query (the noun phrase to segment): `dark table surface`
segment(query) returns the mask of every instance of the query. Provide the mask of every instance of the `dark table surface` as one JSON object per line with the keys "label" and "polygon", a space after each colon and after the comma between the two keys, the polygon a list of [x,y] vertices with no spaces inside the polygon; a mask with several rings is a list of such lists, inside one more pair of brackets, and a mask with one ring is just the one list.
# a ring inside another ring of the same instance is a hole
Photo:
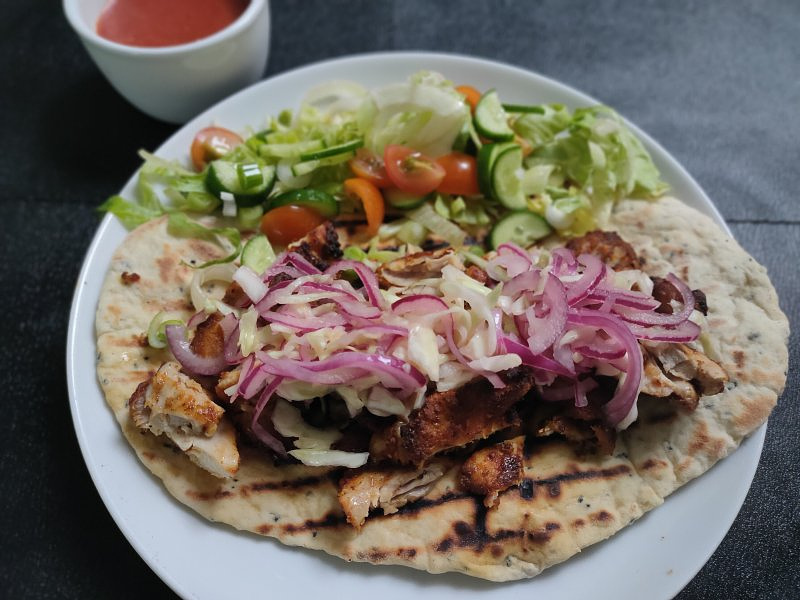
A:
{"label": "dark table surface", "polygon": [[[767,266],[794,328],[800,324],[800,203],[795,185],[800,168],[800,3],[791,0],[739,1],[536,2],[308,1],[273,0],[273,43],[266,77],[319,59],[378,50],[436,50],[490,58],[540,72],[578,88],[613,106],[652,135],[691,172],[719,208],[742,245]],[[58,1],[5,2],[0,27],[0,133],[7,159],[0,161],[0,280],[3,284],[0,360],[6,379],[3,403],[6,428],[0,440],[0,526],[3,551],[0,560],[0,598],[124,598],[169,597],[171,592],[133,551],[104,508],[84,466],[69,413],[64,362],[69,307],[80,264],[99,221],[95,206],[118,190],[138,165],[137,148],[155,148],[177,128],[154,120],[133,109],[106,83],[65,21]],[[796,331],[790,340],[791,366],[786,390],[771,418],[760,464],[743,509],[717,551],[678,597],[683,598],[800,598],[800,480],[798,339]]]}

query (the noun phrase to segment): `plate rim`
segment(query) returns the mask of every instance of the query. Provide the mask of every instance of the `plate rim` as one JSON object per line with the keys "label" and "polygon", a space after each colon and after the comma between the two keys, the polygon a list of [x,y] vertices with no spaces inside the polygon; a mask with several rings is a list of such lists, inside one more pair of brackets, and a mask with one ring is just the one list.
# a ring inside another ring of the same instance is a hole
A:
{"label": "plate rim", "polygon": [[[152,556],[137,533],[124,518],[101,475],[98,465],[94,462],[88,437],[78,405],[78,382],[81,374],[77,372],[78,316],[88,300],[94,315],[98,298],[86,298],[85,287],[98,250],[114,218],[107,213],[100,222],[84,257],[74,289],[69,315],[66,351],[67,386],[73,426],[85,465],[109,515],[136,552],[158,577],[178,595],[185,598],[194,597],[173,575],[166,567]],[[347,63],[378,60],[419,61],[423,64],[425,60],[450,61],[457,67],[464,63],[507,71],[521,77],[534,78],[587,102],[602,104],[595,98],[568,84],[533,70],[497,60],[449,52],[405,51],[400,50],[350,54],[308,63],[270,76],[220,101],[181,126],[161,143],[155,152],[168,145],[185,131],[213,115],[221,105],[231,102],[259,87],[275,85],[283,78],[298,77],[310,72]],[[724,508],[726,526],[717,531],[703,546],[703,560],[692,568],[684,569],[680,583],[670,589],[668,598],[681,591],[696,575],[708,561],[729,531],[737,516],[751,487],[762,453],[767,427],[766,422],[741,441],[739,448],[732,453],[738,453],[743,446],[756,446],[749,450],[753,455],[747,466],[747,485],[737,490],[732,502]],[[674,177],[682,178],[702,201],[702,210],[733,238],[733,234],[715,204],[685,167],[653,137],[623,116],[625,122],[651,151],[655,149],[661,161],[666,161]],[[711,469],[670,494],[669,499],[694,486],[722,461],[718,461]],[[131,185],[138,173],[137,168],[123,186],[123,190]],[[103,395],[96,380],[96,372],[92,371],[93,384],[104,401]],[[568,560],[545,571],[554,570],[570,562]],[[236,535],[244,533],[232,530]]]}

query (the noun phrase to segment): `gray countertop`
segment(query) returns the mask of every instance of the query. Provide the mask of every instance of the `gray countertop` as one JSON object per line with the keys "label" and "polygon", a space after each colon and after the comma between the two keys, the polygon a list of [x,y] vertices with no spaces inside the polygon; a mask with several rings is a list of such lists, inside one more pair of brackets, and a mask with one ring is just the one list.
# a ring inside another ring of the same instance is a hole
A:
{"label": "gray countertop", "polygon": [[[800,170],[800,3],[791,0],[634,2],[543,1],[539,2],[306,1],[273,0],[273,42],[266,77],[321,59],[377,50],[424,50],[453,52],[502,61],[538,72],[575,87],[612,106],[659,141],[695,177],[719,209],[742,245],[767,267],[794,329],[800,322],[800,202],[792,183]],[[1,128],[7,158],[0,162],[2,330],[0,357],[8,382],[5,388],[6,432],[0,438],[0,523],[4,550],[0,565],[0,596],[11,598],[122,598],[169,597],[171,593],[134,552],[108,515],[86,471],[75,437],[68,407],[64,362],[69,305],[80,264],[99,220],[94,208],[122,185],[138,165],[136,149],[156,147],[176,129],[137,112],[112,90],[91,62],[62,15],[59,2],[38,0],[5,4],[0,31]],[[678,598],[800,598],[800,426],[797,332],[790,339],[790,372],[786,390],[770,420],[761,461],[745,504],[723,543]]]}

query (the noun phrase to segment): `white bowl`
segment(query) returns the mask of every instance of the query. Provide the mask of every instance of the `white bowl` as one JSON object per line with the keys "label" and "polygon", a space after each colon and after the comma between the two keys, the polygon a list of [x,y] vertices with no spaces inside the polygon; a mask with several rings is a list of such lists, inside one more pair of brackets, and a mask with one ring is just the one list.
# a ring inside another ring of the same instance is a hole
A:
{"label": "white bowl", "polygon": [[68,20],[81,39],[88,52],[113,87],[132,104],[150,116],[173,123],[183,123],[218,101],[260,79],[264,73],[269,49],[270,31],[269,0],[251,0],[243,14],[229,26],[209,36],[190,43],[163,47],[134,47],[113,42],[98,35],[96,28],[97,19],[108,0],[63,0],[63,8]]}

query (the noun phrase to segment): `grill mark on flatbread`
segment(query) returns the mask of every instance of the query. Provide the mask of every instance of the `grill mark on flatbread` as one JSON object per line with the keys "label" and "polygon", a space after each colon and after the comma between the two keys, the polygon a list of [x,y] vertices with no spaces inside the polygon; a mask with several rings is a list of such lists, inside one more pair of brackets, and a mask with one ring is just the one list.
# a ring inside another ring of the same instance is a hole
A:
{"label": "grill mark on flatbread", "polygon": [[242,495],[246,495],[251,492],[256,493],[266,492],[278,490],[297,489],[308,487],[319,487],[336,481],[341,471],[334,471],[320,476],[312,476],[290,480],[282,481],[266,481],[250,484],[242,487]]}
{"label": "grill mark on flatbread", "polygon": [[187,490],[185,495],[195,500],[208,501],[217,500],[234,496],[235,494],[229,490],[223,490],[222,488],[209,492],[203,492],[192,490]]}

